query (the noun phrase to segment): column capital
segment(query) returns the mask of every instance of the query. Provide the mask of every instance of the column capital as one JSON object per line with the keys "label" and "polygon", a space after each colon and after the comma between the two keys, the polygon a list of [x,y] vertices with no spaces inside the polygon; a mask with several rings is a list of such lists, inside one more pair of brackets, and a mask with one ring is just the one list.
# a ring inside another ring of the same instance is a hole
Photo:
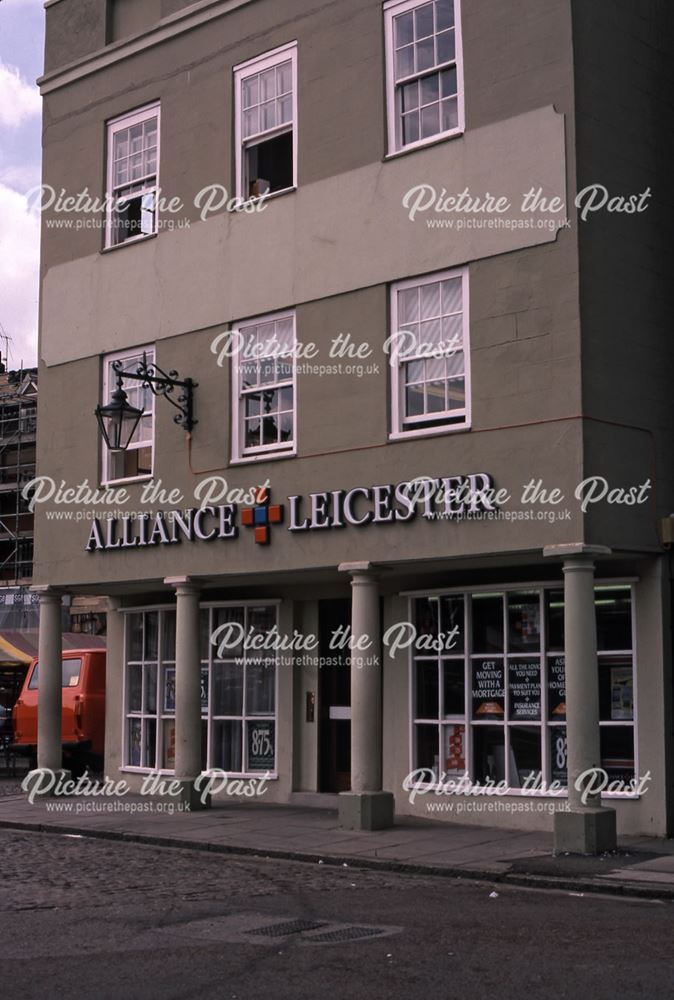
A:
{"label": "column capital", "polygon": [[361,577],[364,577],[373,581],[377,579],[378,575],[376,565],[368,561],[356,561],[354,562],[346,562],[338,564],[338,572],[343,573],[348,573],[352,578],[352,582]]}
{"label": "column capital", "polygon": [[47,585],[36,585],[30,587],[30,592],[37,594],[41,603],[61,603],[63,597],[65,593],[64,590]]}
{"label": "column capital", "polygon": [[570,562],[574,560],[590,562],[595,558],[607,557],[611,555],[612,549],[608,547],[599,545],[589,545],[579,542],[577,543],[568,543],[546,546],[543,549],[543,556],[547,558],[556,558]]}
{"label": "column capital", "polygon": [[201,583],[197,578],[186,576],[180,577],[165,577],[163,583],[175,589],[176,592],[184,595],[198,595],[201,591]]}

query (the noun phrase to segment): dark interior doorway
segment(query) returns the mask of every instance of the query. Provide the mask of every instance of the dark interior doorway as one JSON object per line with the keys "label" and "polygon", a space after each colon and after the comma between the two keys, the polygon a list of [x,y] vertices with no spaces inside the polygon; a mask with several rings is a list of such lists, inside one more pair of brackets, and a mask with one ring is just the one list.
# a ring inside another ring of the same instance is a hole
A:
{"label": "dark interior doorway", "polygon": [[348,648],[342,649],[330,648],[330,639],[341,625],[343,629],[350,626],[351,612],[350,599],[319,601],[319,652],[322,664],[319,674],[319,791],[333,793],[351,790],[351,708],[350,695],[351,691],[349,653]]}

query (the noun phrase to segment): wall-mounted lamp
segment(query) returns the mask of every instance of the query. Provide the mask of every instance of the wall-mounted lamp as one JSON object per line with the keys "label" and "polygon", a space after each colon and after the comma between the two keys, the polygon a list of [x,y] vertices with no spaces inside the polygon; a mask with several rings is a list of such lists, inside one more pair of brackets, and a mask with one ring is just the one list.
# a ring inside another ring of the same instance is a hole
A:
{"label": "wall-mounted lamp", "polygon": [[[117,387],[113,393],[109,403],[97,406],[95,413],[100,430],[108,448],[112,452],[125,451],[128,447],[139,422],[145,411],[131,405],[122,385],[126,379],[140,382],[143,387],[150,389],[155,396],[162,396],[179,411],[174,417],[174,422],[183,427],[189,433],[197,422],[193,417],[193,390],[198,386],[190,377],[181,381],[176,370],[166,373],[154,363],[148,363],[144,352],[142,361],[132,370],[125,371],[121,361],[112,362],[112,367],[117,375]],[[175,399],[172,395],[175,389],[183,390]]]}

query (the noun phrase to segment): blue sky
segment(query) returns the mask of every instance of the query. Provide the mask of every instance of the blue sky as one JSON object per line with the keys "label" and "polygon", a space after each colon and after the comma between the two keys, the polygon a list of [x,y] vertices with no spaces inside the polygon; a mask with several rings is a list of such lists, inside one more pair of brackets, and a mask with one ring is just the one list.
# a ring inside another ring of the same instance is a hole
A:
{"label": "blue sky", "polygon": [[[44,21],[43,0],[0,0],[0,324],[3,332],[11,338],[9,360],[11,367],[34,364],[36,359],[39,240],[39,218],[28,210],[24,194],[40,182],[41,134],[40,101],[35,82],[43,69]],[[0,350],[5,361],[6,348],[4,340],[0,340]]]}

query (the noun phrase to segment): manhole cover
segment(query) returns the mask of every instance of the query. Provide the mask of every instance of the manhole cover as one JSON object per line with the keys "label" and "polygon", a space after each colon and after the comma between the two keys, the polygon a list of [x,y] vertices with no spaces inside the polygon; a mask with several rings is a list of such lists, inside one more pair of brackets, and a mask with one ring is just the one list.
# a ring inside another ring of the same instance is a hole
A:
{"label": "manhole cover", "polygon": [[257,928],[249,931],[249,935],[263,935],[271,937],[281,937],[313,930],[326,926],[326,921],[316,921],[301,919],[296,919]]}
{"label": "manhole cover", "polygon": [[386,929],[369,927],[347,926],[317,934],[313,934],[305,939],[307,943],[309,942],[318,944],[327,943],[336,943],[378,936],[386,935]]}

